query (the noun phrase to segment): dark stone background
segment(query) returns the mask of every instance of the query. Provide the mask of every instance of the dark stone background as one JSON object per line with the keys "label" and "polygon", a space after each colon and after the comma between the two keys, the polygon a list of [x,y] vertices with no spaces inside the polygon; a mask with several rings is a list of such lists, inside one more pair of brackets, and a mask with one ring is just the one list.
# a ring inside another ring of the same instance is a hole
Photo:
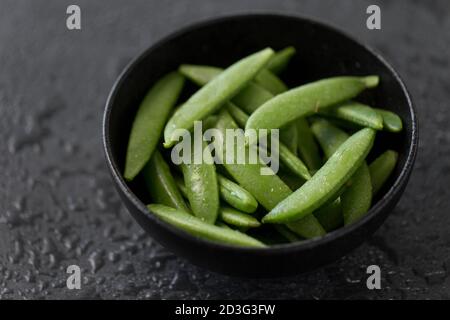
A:
{"label": "dark stone background", "polygon": [[[0,298],[172,298],[195,299],[232,298],[304,298],[309,299],[342,298],[394,299],[409,298],[450,299],[450,187],[450,150],[449,111],[450,1],[294,1],[247,1],[239,0],[217,1],[30,1],[0,0],[0,11],[0,183]],[[415,100],[420,120],[420,150],[413,175],[403,198],[381,229],[365,244],[338,262],[311,273],[291,278],[274,280],[244,280],[210,273],[176,257],[149,238],[131,218],[121,204],[106,169],[101,142],[101,122],[104,103],[114,80],[128,61],[160,38],[195,21],[228,14],[258,12],[284,12],[312,17],[335,25],[381,51],[405,79]],[[68,31],[65,26],[66,7],[74,2],[82,7],[82,31]],[[382,31],[370,31],[365,28],[366,7],[374,2],[382,8]],[[377,263],[382,269],[382,290],[370,291],[365,288],[366,266]],[[66,289],[66,267],[71,264],[81,265],[83,272],[83,285],[80,291]]]}

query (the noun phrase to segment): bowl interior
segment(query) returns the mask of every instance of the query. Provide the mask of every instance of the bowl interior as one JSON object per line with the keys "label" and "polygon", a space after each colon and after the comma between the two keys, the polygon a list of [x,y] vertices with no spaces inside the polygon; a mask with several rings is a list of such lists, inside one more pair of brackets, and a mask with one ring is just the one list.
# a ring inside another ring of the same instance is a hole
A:
{"label": "bowl interior", "polygon": [[[398,163],[394,172],[377,198],[383,197],[400,175],[410,154],[415,120],[408,95],[400,80],[390,67],[372,51],[339,32],[321,24],[297,18],[273,15],[253,15],[226,18],[200,24],[183,30],[158,43],[145,52],[136,60],[130,64],[117,82],[109,101],[109,120],[106,140],[109,144],[112,161],[122,173],[130,128],[138,106],[144,95],[156,80],[169,71],[176,70],[180,64],[185,63],[209,65],[224,67],[249,54],[266,47],[271,47],[276,50],[293,45],[297,51],[288,68],[280,77],[291,87],[330,76],[349,75],[365,75],[376,74],[382,78],[379,88],[364,93],[357,99],[376,107],[388,109],[398,113],[403,120],[404,130],[398,134],[378,133],[375,145],[368,159],[369,161],[388,148],[395,150],[399,153]],[[139,179],[129,185],[134,194],[145,204],[151,199]],[[120,183],[124,184],[123,178]]]}

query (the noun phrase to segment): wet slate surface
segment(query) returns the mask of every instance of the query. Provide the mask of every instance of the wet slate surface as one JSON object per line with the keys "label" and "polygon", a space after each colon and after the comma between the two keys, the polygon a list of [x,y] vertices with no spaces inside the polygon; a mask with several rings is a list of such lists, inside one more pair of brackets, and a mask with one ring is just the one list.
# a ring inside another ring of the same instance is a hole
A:
{"label": "wet slate surface", "polygon": [[[370,31],[365,28],[365,9],[372,1],[271,1],[146,1],[129,1],[127,6],[118,1],[76,1],[82,8],[82,31],[70,32],[65,27],[66,1],[23,1],[1,0],[0,5],[0,132],[3,142],[0,146],[0,297],[5,299],[38,298],[181,298],[185,299],[244,298],[348,299],[425,298],[450,299],[450,190],[447,186],[450,176],[450,115],[449,106],[450,6],[447,1],[380,1],[382,12],[382,31]],[[251,11],[282,12],[313,17],[333,24],[380,50],[405,79],[415,99],[420,121],[420,150],[413,175],[403,198],[383,227],[365,244],[338,262],[311,273],[281,280],[244,280],[210,273],[174,256],[143,233],[121,204],[106,170],[101,143],[101,121],[104,102],[115,78],[129,60],[160,38],[190,23],[207,18]],[[377,263],[382,269],[382,290],[370,291],[365,288],[366,266]],[[81,265],[83,274],[82,289],[71,291],[66,288],[66,267],[71,264]]]}

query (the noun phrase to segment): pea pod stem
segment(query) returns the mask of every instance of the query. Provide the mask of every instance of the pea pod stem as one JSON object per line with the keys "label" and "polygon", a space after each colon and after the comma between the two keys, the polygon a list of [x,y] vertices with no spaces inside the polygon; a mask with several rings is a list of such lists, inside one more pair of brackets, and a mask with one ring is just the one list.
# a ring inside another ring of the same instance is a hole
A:
{"label": "pea pod stem", "polygon": [[[132,181],[149,160],[157,144],[162,132],[167,119],[179,96],[184,84],[184,78],[178,72],[173,72],[164,76],[153,85],[140,104],[132,125],[127,150],[125,163],[124,178],[128,181]],[[151,122],[152,126],[148,126],[149,122]]]}
{"label": "pea pod stem", "polygon": [[169,120],[164,130],[164,146],[167,148],[172,146],[178,141],[179,137],[178,129],[190,130],[193,126],[195,121],[200,120],[216,111],[227,101],[231,98],[250,82],[253,77],[262,69],[273,54],[273,49],[267,48],[240,60],[228,68],[218,76],[201,88],[186,101]]}
{"label": "pea pod stem", "polygon": [[263,219],[263,223],[283,223],[295,221],[308,216],[322,205],[338,190],[342,187],[359,167],[362,163],[372,147],[375,136],[375,130],[366,128],[359,131],[346,140],[314,176],[295,192],[277,204]]}
{"label": "pea pod stem", "polygon": [[225,244],[228,244],[237,246],[260,247],[266,247],[263,243],[245,234],[235,230],[229,229],[206,223],[198,218],[187,214],[181,210],[158,204],[150,204],[148,207],[149,211],[157,216],[164,221],[187,232],[192,235],[201,238]]}

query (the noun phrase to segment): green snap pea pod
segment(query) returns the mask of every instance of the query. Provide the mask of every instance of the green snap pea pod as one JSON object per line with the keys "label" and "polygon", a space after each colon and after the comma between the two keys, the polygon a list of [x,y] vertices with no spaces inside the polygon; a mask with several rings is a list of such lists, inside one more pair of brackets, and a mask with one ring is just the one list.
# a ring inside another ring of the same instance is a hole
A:
{"label": "green snap pea pod", "polygon": [[[181,164],[183,174],[189,202],[192,210],[195,216],[208,223],[213,224],[217,218],[219,206],[219,198],[218,185],[215,167],[211,155],[207,152],[203,152],[203,163],[197,164],[192,160],[190,164]],[[205,155],[211,157],[210,159],[205,159]]]}
{"label": "green snap pea pod", "polygon": [[350,101],[328,109],[320,112],[321,114],[332,117],[348,121],[364,127],[369,127],[374,129],[379,130],[383,129],[383,117],[374,109],[369,106],[356,102]]}
{"label": "green snap pea pod", "polygon": [[157,149],[155,150],[151,158],[142,171],[145,184],[154,202],[162,204],[182,210],[186,212],[190,212],[180,192],[167,164]]}
{"label": "green snap pea pod", "polygon": [[[370,208],[372,201],[372,187],[370,175],[368,167],[365,160],[347,183],[341,196],[341,203],[345,226],[361,218]],[[312,129],[319,143],[322,147],[327,158],[331,157],[334,153],[349,137],[347,133],[336,127],[326,120],[319,120],[314,122]]]}
{"label": "green snap pea pod", "polygon": [[295,175],[291,175],[293,174],[289,171],[285,170],[280,170],[280,172],[278,172],[278,175],[283,182],[287,185],[288,185],[291,190],[296,190],[302,186],[306,181],[306,180]]}
{"label": "green snap pea pod", "polygon": [[233,207],[241,211],[248,213],[252,213],[258,208],[258,203],[256,199],[246,190],[237,184],[221,175],[217,174],[218,181],[219,185],[219,190],[221,198],[227,203]]}
{"label": "green snap pea pod", "polygon": [[375,130],[366,128],[359,131],[346,140],[313,177],[297,190],[278,204],[262,219],[263,223],[284,223],[294,221],[309,215],[315,210],[325,203],[331,197],[344,185],[360,166],[369,152],[373,144],[375,136]]}
{"label": "green snap pea pod", "polygon": [[184,78],[178,72],[173,72],[166,75],[156,82],[144,98],[139,107],[132,125],[127,149],[124,174],[124,178],[129,181],[133,180],[149,160],[157,144],[163,130],[166,121],[179,96],[184,84]]}
{"label": "green snap pea pod", "polygon": [[297,127],[298,137],[298,152],[300,157],[311,171],[316,171],[322,166],[322,161],[319,153],[319,149],[311,131],[310,127],[307,121],[303,116],[295,121]]}
{"label": "green snap pea pod", "polygon": [[[243,164],[233,163],[228,163],[224,161],[223,165],[228,173],[244,188],[252,194],[265,209],[270,210],[287,197],[293,193],[290,189],[277,175],[261,175],[261,168],[268,169],[265,165],[259,162],[254,164],[247,162]],[[316,237],[325,234],[325,231],[314,216],[310,215],[296,222],[292,227],[294,232],[306,238]],[[215,127],[221,132],[221,136],[215,140],[215,146],[216,154],[220,157],[224,155],[226,151],[225,135],[226,129],[237,129],[238,127],[226,110],[222,110],[219,116],[219,120]],[[236,155],[240,152],[244,152],[248,155],[248,148],[250,147],[237,144],[234,154]],[[241,148],[246,148],[246,150],[241,150]]]}
{"label": "green snap pea pod", "polygon": [[273,94],[276,95],[283,92],[288,90],[288,87],[275,75],[271,72],[266,69],[263,69],[254,79],[255,83],[259,85]]}
{"label": "green snap pea pod", "polygon": [[326,158],[330,158],[336,151],[350,136],[345,132],[333,125],[328,121],[324,119],[315,119],[312,124],[311,130],[315,136],[321,147],[324,152]]}
{"label": "green snap pea pod", "polygon": [[[247,113],[251,113],[264,103],[269,100],[274,96],[271,92],[265,89],[253,82],[250,82],[247,86],[240,91],[237,95],[233,97],[232,102],[244,109]],[[200,86],[204,86],[222,73],[224,69],[209,66],[191,65],[185,65],[180,65],[179,72],[191,81]]]}
{"label": "green snap pea pod", "polygon": [[334,200],[334,201],[327,205],[323,206],[314,212],[314,216],[316,217],[327,232],[332,231],[340,227],[344,224],[340,197]]}
{"label": "green snap pea pod", "polygon": [[285,225],[277,224],[276,226],[275,224],[275,229],[286,239],[290,242],[296,242],[300,241],[300,238],[293,232],[287,227]]}
{"label": "green snap pea pod", "polygon": [[375,108],[376,111],[382,116],[383,120],[383,126],[385,130],[392,132],[399,132],[401,131],[403,127],[401,118],[396,114],[390,111],[382,109]]}
{"label": "green snap pea pod", "polygon": [[341,202],[344,219],[344,224],[348,225],[360,219],[364,215],[365,215],[370,208],[372,201],[372,187],[369,169],[365,161],[363,162],[356,172],[353,175],[349,181],[347,187],[341,196]]}
{"label": "green snap pea pod", "polygon": [[298,134],[296,125],[292,123],[284,127],[279,131],[279,138],[282,143],[295,155],[297,155],[298,138]]}
{"label": "green snap pea pod", "polygon": [[[256,199],[246,190],[237,184],[223,176],[217,173],[216,172],[219,188],[219,194],[222,199],[228,204],[233,207],[241,211],[248,213],[252,213],[258,208],[258,203]],[[184,182],[179,179],[176,182],[182,194],[187,198],[187,190],[184,184]]]}
{"label": "green snap pea pod", "polygon": [[[308,169],[302,161],[283,143],[279,143],[279,156],[282,163],[293,173],[294,173],[300,177],[307,180],[311,178],[311,176]],[[232,103],[228,103],[227,109],[239,126],[243,128],[248,120],[248,115]]]}
{"label": "green snap pea pod", "polygon": [[387,150],[376,159],[369,165],[370,174],[371,178],[373,195],[376,195],[384,184],[393,171],[397,162],[398,157],[398,153],[392,150]]}
{"label": "green snap pea pod", "polygon": [[233,228],[231,228],[225,223],[221,221],[216,221],[216,225],[219,227],[230,230]]}
{"label": "green snap pea pod", "polygon": [[187,232],[192,235],[201,238],[217,242],[238,246],[261,247],[266,247],[263,243],[245,234],[235,230],[227,229],[214,225],[206,223],[198,218],[187,214],[181,210],[158,204],[152,204],[148,205],[149,212],[150,211],[164,221]]}
{"label": "green snap pea pod", "polygon": [[179,133],[176,129],[184,129],[188,130],[192,128],[195,121],[200,120],[213,113],[217,110],[227,101],[235,95],[252,80],[252,79],[265,65],[273,53],[273,49],[267,48],[240,60],[225,70],[218,76],[201,88],[186,101],[174,114],[169,120],[164,130],[164,147],[172,147],[179,140]]}
{"label": "green snap pea pod", "polygon": [[365,77],[338,77],[330,78],[303,85],[285,92],[276,96],[265,103],[254,112],[250,116],[245,129],[272,129],[279,128],[296,119],[317,112],[322,109],[326,108],[354,97],[367,88],[372,88],[378,85],[379,80],[378,76],[369,76]]}
{"label": "green snap pea pod", "polygon": [[266,67],[269,70],[275,74],[278,74],[282,72],[287,66],[289,62],[292,57],[296,52],[295,48],[290,46],[276,52],[275,53],[269,61]]}
{"label": "green snap pea pod", "polygon": [[227,224],[241,228],[255,228],[261,225],[259,221],[254,217],[229,207],[221,207],[219,210],[219,215],[221,219]]}
{"label": "green snap pea pod", "polygon": [[188,192],[183,180],[180,178],[176,177],[175,179],[174,177],[177,186],[182,196],[186,199],[188,199]]}

